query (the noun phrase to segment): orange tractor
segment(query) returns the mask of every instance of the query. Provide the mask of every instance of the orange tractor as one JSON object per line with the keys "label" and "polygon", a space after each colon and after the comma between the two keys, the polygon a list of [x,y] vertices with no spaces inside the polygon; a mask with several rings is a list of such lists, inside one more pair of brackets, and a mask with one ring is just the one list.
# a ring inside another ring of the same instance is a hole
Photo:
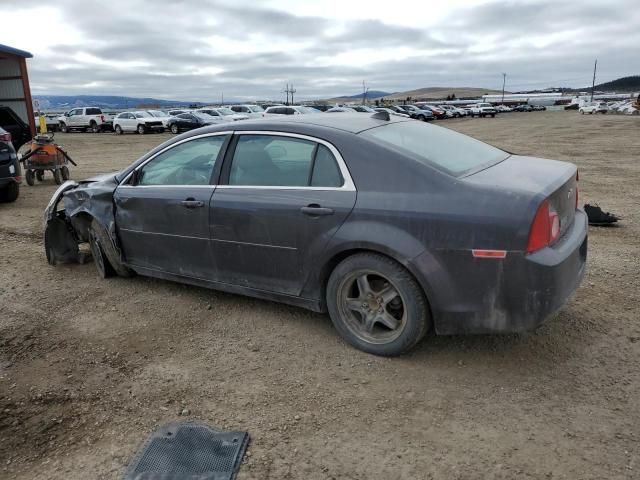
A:
{"label": "orange tractor", "polygon": [[[36,179],[40,182],[44,181],[46,171],[52,172],[55,183],[59,185],[70,178],[68,163],[78,166],[69,156],[66,152],[53,141],[54,133],[47,133],[46,122],[40,121],[40,127],[41,134],[35,136],[31,142],[29,151],[19,160],[23,163],[25,174],[25,179],[28,185],[33,186]],[[41,121],[44,117],[40,115]]]}
{"label": "orange tractor", "polygon": [[40,182],[44,180],[46,171],[51,171],[56,184],[60,184],[70,178],[68,163],[77,165],[68,155],[65,151],[53,142],[53,134],[49,135],[36,135],[31,143],[31,150],[20,159],[23,163],[25,172],[25,179],[28,185],[33,186],[36,178]]}

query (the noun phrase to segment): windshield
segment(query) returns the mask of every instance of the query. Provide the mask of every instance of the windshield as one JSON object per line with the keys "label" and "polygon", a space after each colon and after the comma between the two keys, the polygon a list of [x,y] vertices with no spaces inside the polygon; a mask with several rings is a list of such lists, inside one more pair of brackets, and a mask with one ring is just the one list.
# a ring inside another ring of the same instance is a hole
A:
{"label": "windshield", "polygon": [[152,117],[149,113],[145,112],[137,112],[134,114],[136,118],[145,118]]}
{"label": "windshield", "polygon": [[215,118],[208,114],[203,112],[192,112],[195,116],[206,121],[215,120]]}
{"label": "windshield", "polygon": [[458,133],[446,128],[430,125],[420,122],[398,122],[370,129],[360,134],[393,149],[399,150],[423,163],[431,165],[452,175],[458,176],[486,165],[494,164],[507,158],[509,154],[497,148],[465,135]]}
{"label": "windshield", "polygon": [[264,109],[262,107],[258,106],[248,106],[249,110],[254,113],[259,113],[264,112]]}
{"label": "windshield", "polygon": [[167,114],[161,111],[155,110],[150,110],[148,111],[147,111],[151,116],[156,117],[163,117],[167,116]]}
{"label": "windshield", "polygon": [[309,114],[320,113],[320,111],[314,108],[306,107],[302,106],[300,107],[296,107],[299,112],[305,114]]}
{"label": "windshield", "polygon": [[216,109],[216,111],[225,116],[229,115],[233,115],[236,113],[231,110],[232,109],[226,108],[218,108],[220,109]]}

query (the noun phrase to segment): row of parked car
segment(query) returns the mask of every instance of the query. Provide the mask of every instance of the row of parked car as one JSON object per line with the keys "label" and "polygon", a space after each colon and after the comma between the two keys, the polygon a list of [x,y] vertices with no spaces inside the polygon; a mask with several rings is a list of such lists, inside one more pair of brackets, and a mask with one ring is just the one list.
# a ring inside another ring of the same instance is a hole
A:
{"label": "row of parked car", "polygon": [[578,108],[578,112],[581,114],[605,114],[609,112],[619,114],[636,115],[640,115],[640,101],[635,103],[632,101],[620,101],[616,102],[589,102],[585,103]]}
{"label": "row of parked car", "polygon": [[442,105],[434,105],[420,102],[413,104],[372,107],[361,105],[337,105],[333,107],[325,105],[272,105],[265,107],[250,104],[210,107],[203,107],[195,109],[174,109],[166,111],[150,109],[109,114],[96,107],[75,108],[56,118],[47,117],[47,124],[63,132],[81,130],[95,133],[106,130],[121,134],[129,132],[143,134],[168,130],[175,134],[204,126],[266,116],[293,115],[344,112],[353,112],[374,113],[378,111],[385,111],[390,114],[404,116],[424,121],[428,121],[468,116],[475,117],[494,117],[501,112],[542,110],[546,107],[522,105],[511,108],[504,105],[493,106],[489,103],[478,103],[466,106]]}

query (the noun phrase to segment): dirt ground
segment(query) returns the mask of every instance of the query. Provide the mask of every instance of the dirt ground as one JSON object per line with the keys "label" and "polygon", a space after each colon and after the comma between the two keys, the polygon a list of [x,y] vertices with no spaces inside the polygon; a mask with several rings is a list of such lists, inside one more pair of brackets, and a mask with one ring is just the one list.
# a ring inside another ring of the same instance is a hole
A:
{"label": "dirt ground", "polygon": [[[618,228],[590,228],[588,272],[581,288],[565,308],[537,331],[523,335],[426,338],[412,354],[391,360],[358,352],[340,340],[327,317],[296,308],[147,278],[99,280],[93,264],[51,267],[45,261],[42,239],[42,210],[56,187],[51,179],[34,187],[23,186],[18,203],[0,206],[0,479],[119,479],[138,446],[156,426],[176,420],[197,419],[219,428],[250,431],[251,444],[238,479],[623,479],[640,478],[640,226],[640,118],[607,115],[582,116],[574,112],[505,113],[494,119],[463,119],[441,123],[514,152],[575,162],[579,166],[581,199],[596,203],[625,217]],[[71,172],[76,179],[121,168],[171,135],[74,134],[56,136],[80,165]]]}

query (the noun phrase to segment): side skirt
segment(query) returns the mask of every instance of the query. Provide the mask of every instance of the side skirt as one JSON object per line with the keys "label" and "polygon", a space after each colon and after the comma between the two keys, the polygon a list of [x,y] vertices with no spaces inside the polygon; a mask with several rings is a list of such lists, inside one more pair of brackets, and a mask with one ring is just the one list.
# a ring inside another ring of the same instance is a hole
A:
{"label": "side skirt", "polygon": [[202,287],[234,294],[242,295],[300,307],[316,312],[324,313],[320,300],[299,297],[272,292],[220,282],[174,274],[159,270],[128,264],[126,266],[140,275]]}

